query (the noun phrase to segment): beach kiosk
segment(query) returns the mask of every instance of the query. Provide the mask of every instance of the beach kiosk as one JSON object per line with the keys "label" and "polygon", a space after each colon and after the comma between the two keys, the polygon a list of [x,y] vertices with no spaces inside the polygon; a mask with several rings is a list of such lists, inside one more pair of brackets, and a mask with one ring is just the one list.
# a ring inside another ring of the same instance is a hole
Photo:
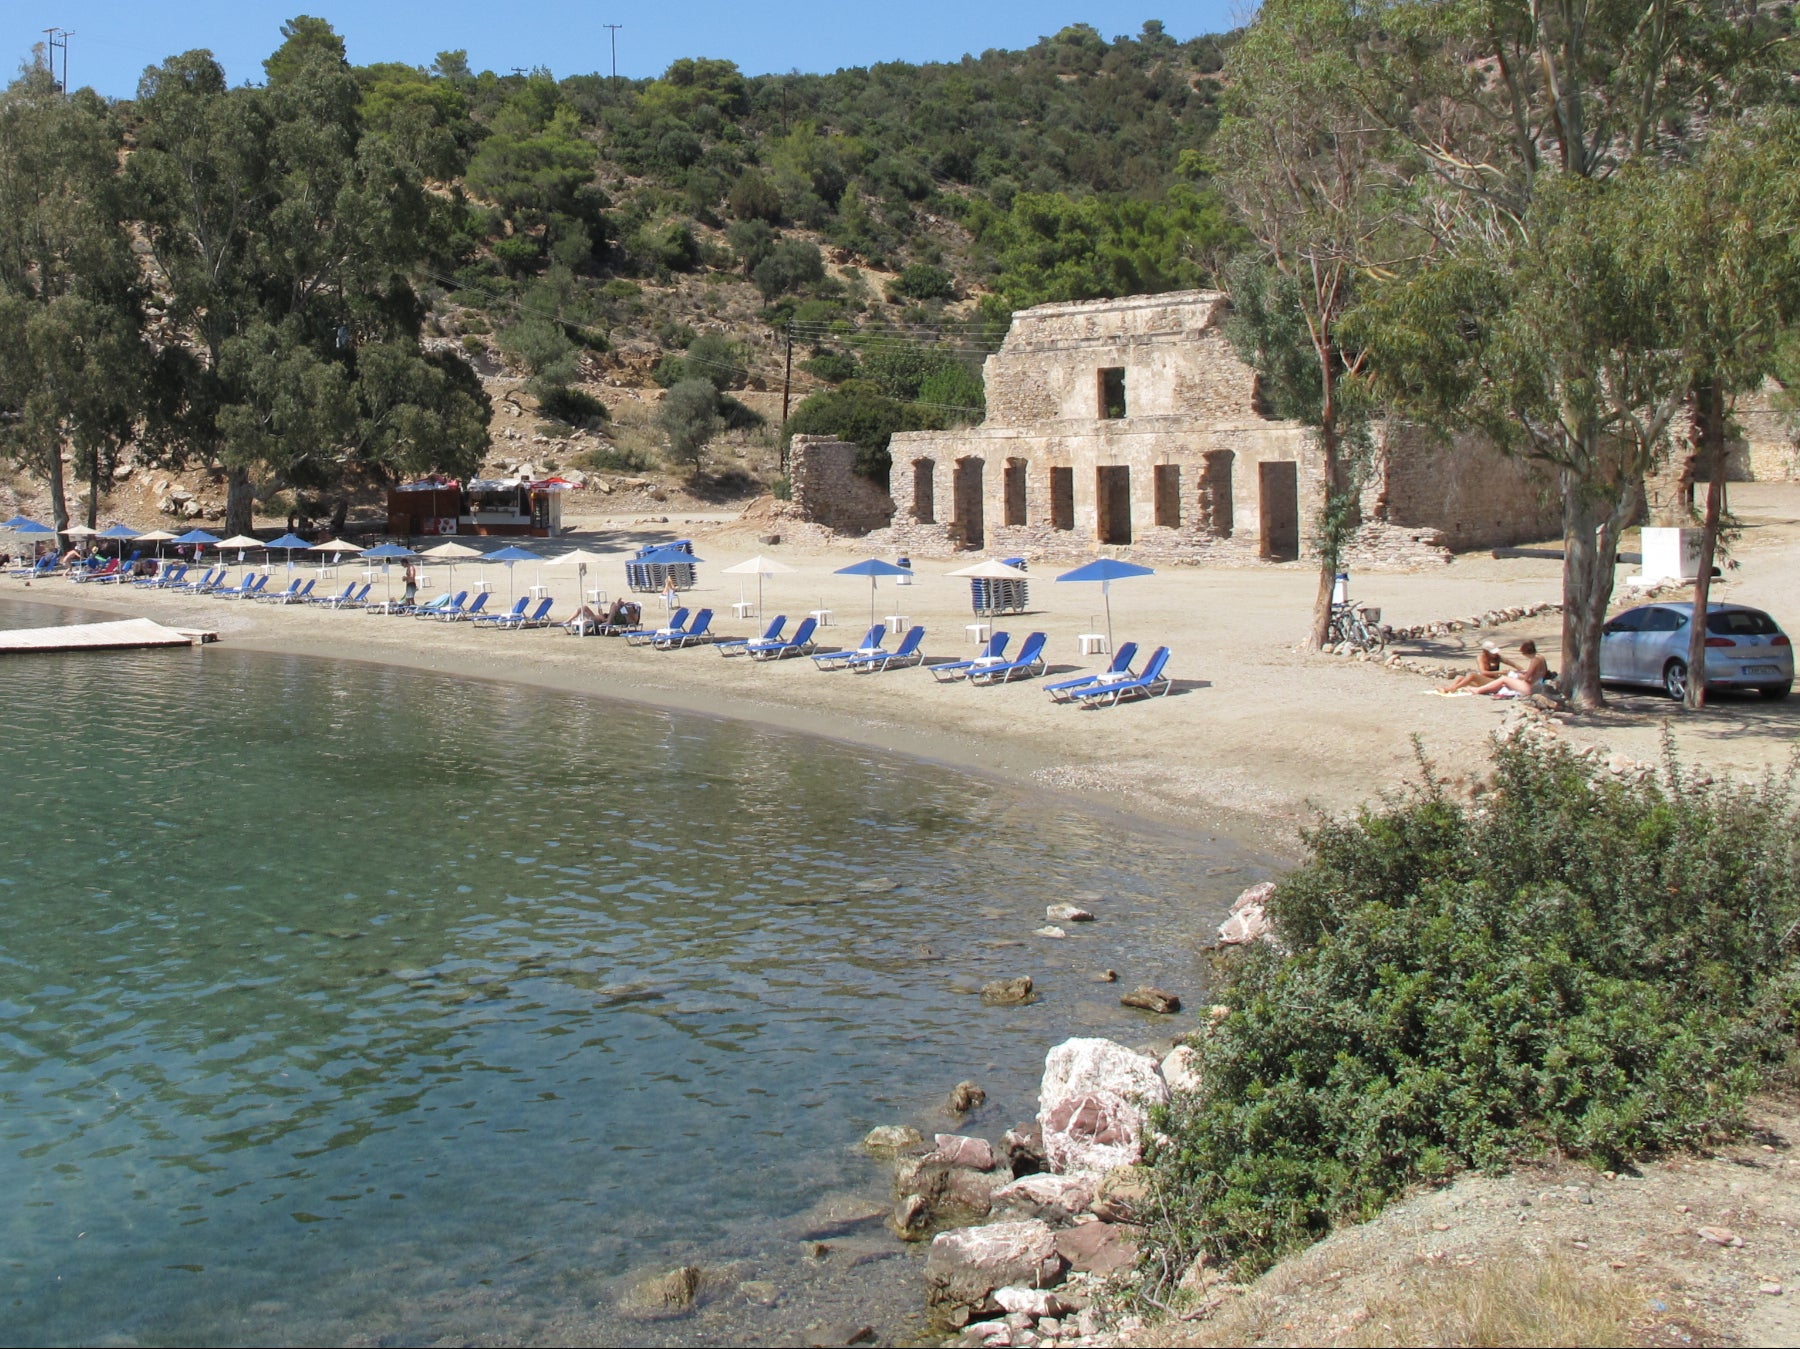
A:
{"label": "beach kiosk", "polygon": [[562,533],[562,497],[573,485],[561,479],[553,478],[535,481],[474,479],[463,485],[430,478],[389,491],[389,533],[397,535],[471,535],[554,537]]}

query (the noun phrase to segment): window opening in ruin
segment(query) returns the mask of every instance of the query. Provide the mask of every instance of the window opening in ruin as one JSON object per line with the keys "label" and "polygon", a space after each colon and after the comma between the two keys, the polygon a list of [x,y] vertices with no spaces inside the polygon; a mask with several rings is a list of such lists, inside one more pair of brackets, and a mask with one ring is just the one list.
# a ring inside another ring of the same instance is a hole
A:
{"label": "window opening in ruin", "polygon": [[913,517],[919,524],[935,524],[935,461],[928,459],[920,459],[913,462]]}
{"label": "window opening in ruin", "polygon": [[1051,467],[1049,473],[1051,527],[1056,530],[1071,531],[1075,528],[1074,487],[1074,472],[1072,467]]}
{"label": "window opening in ruin", "polygon": [[1299,556],[1299,524],[1297,464],[1291,461],[1281,462],[1266,462],[1259,465],[1260,556],[1274,560],[1293,560]]}
{"label": "window opening in ruin", "polygon": [[1098,373],[1099,415],[1101,419],[1124,419],[1127,415],[1127,406],[1125,384],[1125,369],[1121,367],[1101,368]]}
{"label": "window opening in ruin", "polygon": [[1130,471],[1128,466],[1101,466],[1096,471],[1096,521],[1098,542],[1105,544],[1128,544],[1132,542],[1130,490]]}
{"label": "window opening in ruin", "polygon": [[1155,522],[1159,527],[1179,528],[1181,523],[1181,506],[1180,493],[1181,467],[1173,463],[1154,466],[1154,500]]}
{"label": "window opening in ruin", "polygon": [[1203,465],[1199,483],[1199,509],[1201,527],[1208,536],[1219,539],[1231,538],[1234,526],[1232,488],[1233,451],[1207,451],[1203,456]]}
{"label": "window opening in ruin", "polygon": [[1004,524],[1008,526],[1023,526],[1027,524],[1027,461],[1021,458],[1009,458],[1004,466],[1003,492]]}
{"label": "window opening in ruin", "polygon": [[956,460],[953,475],[952,489],[954,518],[950,530],[961,548],[979,549],[985,546],[985,529],[983,491],[984,460],[976,456]]}

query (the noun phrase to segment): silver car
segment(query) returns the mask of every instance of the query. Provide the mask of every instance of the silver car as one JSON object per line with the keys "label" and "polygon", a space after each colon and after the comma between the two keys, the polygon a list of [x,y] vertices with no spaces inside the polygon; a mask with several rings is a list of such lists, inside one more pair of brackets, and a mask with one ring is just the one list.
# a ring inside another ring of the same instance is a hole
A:
{"label": "silver car", "polygon": [[[1600,674],[1603,682],[1661,687],[1671,698],[1683,699],[1687,686],[1692,602],[1650,604],[1626,610],[1604,624],[1600,648]],[[1771,698],[1785,698],[1790,693],[1794,675],[1793,653],[1790,640],[1766,612],[1738,605],[1716,604],[1707,607],[1707,688],[1752,688]]]}

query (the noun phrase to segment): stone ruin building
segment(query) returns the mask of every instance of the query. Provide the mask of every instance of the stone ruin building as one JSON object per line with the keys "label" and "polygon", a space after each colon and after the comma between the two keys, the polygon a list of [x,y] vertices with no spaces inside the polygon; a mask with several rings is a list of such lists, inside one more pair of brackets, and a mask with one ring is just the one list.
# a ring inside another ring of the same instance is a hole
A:
{"label": "stone ruin building", "polygon": [[[988,419],[980,426],[894,435],[888,495],[851,474],[854,447],[822,438],[796,437],[791,450],[792,516],[905,553],[939,555],[964,550],[1033,556],[1089,556],[1101,550],[1146,561],[1202,563],[1293,560],[1307,554],[1320,498],[1321,459],[1307,427],[1268,416],[1259,403],[1256,374],[1237,355],[1222,331],[1227,299],[1218,292],[1192,291],[1112,300],[1044,305],[1018,312],[1003,345],[984,365]],[[1556,537],[1561,523],[1553,492],[1531,467],[1468,437],[1448,445],[1411,426],[1387,425],[1377,432],[1373,467],[1361,495],[1362,525],[1346,560],[1352,567],[1448,560],[1449,552]]]}

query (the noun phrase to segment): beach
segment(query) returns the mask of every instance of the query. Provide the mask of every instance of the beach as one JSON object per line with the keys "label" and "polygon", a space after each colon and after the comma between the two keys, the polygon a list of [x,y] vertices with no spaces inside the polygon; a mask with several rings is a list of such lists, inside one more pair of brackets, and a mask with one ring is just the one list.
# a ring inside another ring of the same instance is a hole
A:
{"label": "beach", "polygon": [[[1074,564],[1046,560],[1031,567],[1030,612],[991,620],[1018,645],[1031,630],[1047,633],[1048,677],[987,687],[938,682],[918,667],[870,675],[820,671],[806,658],[764,662],[720,658],[710,646],[659,652],[614,638],[573,639],[558,628],[516,632],[310,606],[272,606],[57,580],[0,582],[8,598],[150,617],[175,626],[213,629],[232,647],[412,667],[464,678],[503,680],[749,722],[921,758],[1069,794],[1142,817],[1218,830],[1285,852],[1316,813],[1348,811],[1407,781],[1415,766],[1412,736],[1450,781],[1479,774],[1487,743],[1510,709],[1496,699],[1431,697],[1436,681],[1414,671],[1300,650],[1318,581],[1308,563],[1226,569],[1170,568],[1111,586],[1114,637],[1170,649],[1171,694],[1105,709],[1053,704],[1040,689],[1047,680],[1103,667],[1106,657],[1080,655],[1077,636],[1106,629],[1099,586],[1051,579]],[[761,544],[753,528],[731,520],[575,517],[575,532],[529,546],[548,555],[581,547],[620,558],[586,580],[613,596],[623,593],[623,559],[644,543],[689,536],[704,565],[681,605],[714,608],[717,635],[759,635],[763,618],[733,619],[732,604],[756,596],[755,577],[722,576],[721,568],[761,552],[796,570],[764,579],[766,615],[787,614],[790,630],[816,608],[830,609],[833,623],[819,630],[820,650],[858,645],[872,616],[869,580],[832,574],[862,556],[851,540],[836,549]],[[1697,716],[1650,692],[1612,690],[1604,712],[1560,715],[1559,734],[1635,760],[1656,759],[1665,726],[1685,758],[1710,771],[1753,775],[1786,762],[1800,704],[1727,694]],[[1560,549],[1547,546],[1460,557],[1439,569],[1353,575],[1350,592],[1399,628],[1560,600]],[[1736,484],[1732,503],[1744,526],[1716,599],[1766,608],[1792,632],[1800,623],[1787,601],[1787,577],[1800,559],[1800,485]],[[913,585],[877,581],[872,614],[924,625],[928,661],[974,656],[968,581],[947,574],[973,560],[915,557]],[[1529,636],[1558,664],[1560,617],[1555,613],[1389,648],[1428,666],[1465,669],[1484,638],[1511,650]],[[518,594],[541,579],[562,620],[574,610],[578,585],[573,568],[520,563],[510,579]],[[506,569],[463,565],[455,573],[457,589],[483,576],[495,587],[490,607],[506,608]],[[429,567],[420,587],[425,598],[451,586],[448,568]],[[333,593],[364,569],[348,563],[316,588]],[[661,596],[636,597],[650,625],[664,620]]]}

